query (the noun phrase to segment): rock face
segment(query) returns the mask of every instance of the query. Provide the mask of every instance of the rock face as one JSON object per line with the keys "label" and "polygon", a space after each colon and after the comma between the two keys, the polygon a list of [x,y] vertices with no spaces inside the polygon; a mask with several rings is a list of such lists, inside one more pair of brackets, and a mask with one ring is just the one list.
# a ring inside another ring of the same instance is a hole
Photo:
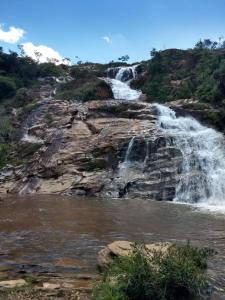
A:
{"label": "rock face", "polygon": [[[26,140],[21,142],[39,144],[39,150],[35,152],[26,166],[8,171],[7,168],[0,173],[0,193],[18,193],[23,194],[30,193],[105,196],[122,197],[128,195],[132,197],[148,197],[160,200],[172,200],[174,196],[175,186],[182,157],[180,151],[172,146],[168,146],[168,137],[164,137],[157,125],[156,115],[154,107],[150,104],[142,102],[110,100],[91,101],[84,103],[73,103],[52,99],[47,99],[41,105],[41,109],[37,109],[38,113],[35,116],[34,121],[28,129],[26,135]],[[128,154],[127,149],[133,137],[133,143]]]}
{"label": "rock face", "polygon": [[[127,256],[131,254],[132,253],[134,244],[128,241],[116,241],[103,248],[98,254],[98,266],[102,272],[108,268],[115,258]],[[158,243],[156,244],[149,244],[145,245],[146,249],[150,251],[159,252],[165,253],[172,245],[171,243]]]}

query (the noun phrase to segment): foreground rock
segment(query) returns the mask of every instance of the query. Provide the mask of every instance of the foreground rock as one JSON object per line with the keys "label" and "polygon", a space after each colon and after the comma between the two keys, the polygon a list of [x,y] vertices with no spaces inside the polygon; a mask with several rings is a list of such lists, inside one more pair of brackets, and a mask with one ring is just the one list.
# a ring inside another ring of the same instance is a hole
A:
{"label": "foreground rock", "polygon": [[10,280],[4,281],[0,281],[0,287],[3,288],[18,288],[23,287],[29,284],[23,279],[17,279],[15,280]]}
{"label": "foreground rock", "polygon": [[91,300],[92,298],[91,293],[86,293],[75,290],[66,290],[62,289],[56,290],[43,290],[32,288],[21,288],[19,289],[4,289],[2,292],[0,289],[0,299],[9,300],[50,300],[48,299],[55,300],[61,299],[66,300]]}
{"label": "foreground rock", "polygon": [[[128,241],[116,241],[108,245],[99,252],[98,257],[98,266],[101,271],[103,271],[107,269],[113,261],[115,258],[127,256],[131,254],[134,248],[134,244]],[[172,243],[155,243],[153,244],[149,244],[145,245],[146,249],[150,251],[154,251],[164,253],[171,247]]]}

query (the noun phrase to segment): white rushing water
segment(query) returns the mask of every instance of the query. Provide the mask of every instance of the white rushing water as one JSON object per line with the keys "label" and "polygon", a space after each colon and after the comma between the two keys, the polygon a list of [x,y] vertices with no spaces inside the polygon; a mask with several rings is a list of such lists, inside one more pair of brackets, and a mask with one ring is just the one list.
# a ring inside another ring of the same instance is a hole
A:
{"label": "white rushing water", "polygon": [[167,107],[157,104],[155,104],[159,114],[158,118],[159,124],[168,137],[172,137],[174,145],[182,151],[183,159],[181,170],[180,179],[176,187],[176,195],[174,201],[189,203],[197,203],[201,206],[208,207],[212,206],[225,208],[225,143],[224,136],[213,129],[203,126],[196,120],[190,117],[177,117],[174,111]]}
{"label": "white rushing water", "polygon": [[35,136],[28,133],[28,129],[26,133],[25,132],[21,140],[23,142],[34,144],[43,144],[44,142],[44,141],[36,137]]}
{"label": "white rushing water", "polygon": [[[137,66],[138,65],[134,65],[136,66],[115,68],[116,72],[115,78],[105,78],[106,82],[108,82],[111,86],[114,97],[114,99],[123,100],[138,100],[143,92],[139,91],[138,91],[131,88],[130,85],[131,80],[136,78],[137,74],[136,70]],[[113,69],[109,69],[108,71],[112,70]]]}

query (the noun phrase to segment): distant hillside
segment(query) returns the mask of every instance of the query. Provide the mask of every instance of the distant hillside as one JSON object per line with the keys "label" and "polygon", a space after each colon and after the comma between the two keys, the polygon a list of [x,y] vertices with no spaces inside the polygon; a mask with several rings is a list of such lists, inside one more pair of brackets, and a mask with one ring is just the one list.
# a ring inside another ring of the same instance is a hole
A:
{"label": "distant hillside", "polygon": [[148,61],[141,63],[144,72],[137,80],[132,83],[133,87],[142,89],[141,90],[146,94],[149,101],[156,101],[160,102],[173,101],[177,99],[193,98],[207,104],[220,105],[218,106],[225,105],[225,49],[214,49],[214,50],[206,48],[200,49],[196,48],[188,50],[170,49],[163,51],[152,50],[152,59]]}

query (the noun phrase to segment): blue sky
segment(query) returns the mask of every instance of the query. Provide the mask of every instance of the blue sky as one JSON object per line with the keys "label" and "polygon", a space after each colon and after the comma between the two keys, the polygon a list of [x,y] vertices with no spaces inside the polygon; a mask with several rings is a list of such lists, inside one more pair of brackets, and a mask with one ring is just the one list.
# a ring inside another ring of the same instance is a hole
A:
{"label": "blue sky", "polygon": [[16,45],[22,43],[31,43],[37,46],[42,45],[53,48],[64,57],[70,57],[73,61],[77,55],[83,61],[107,62],[111,60],[116,60],[119,56],[127,54],[131,56],[131,62],[149,58],[149,52],[154,47],[158,49],[171,48],[191,48],[199,38],[208,38],[216,39],[220,36],[225,35],[225,0],[219,0],[104,0],[19,0],[1,0],[0,18],[1,30],[7,32],[10,26],[22,29],[26,32],[21,39],[14,43],[4,42],[0,34],[0,45],[7,49],[16,49]]}

